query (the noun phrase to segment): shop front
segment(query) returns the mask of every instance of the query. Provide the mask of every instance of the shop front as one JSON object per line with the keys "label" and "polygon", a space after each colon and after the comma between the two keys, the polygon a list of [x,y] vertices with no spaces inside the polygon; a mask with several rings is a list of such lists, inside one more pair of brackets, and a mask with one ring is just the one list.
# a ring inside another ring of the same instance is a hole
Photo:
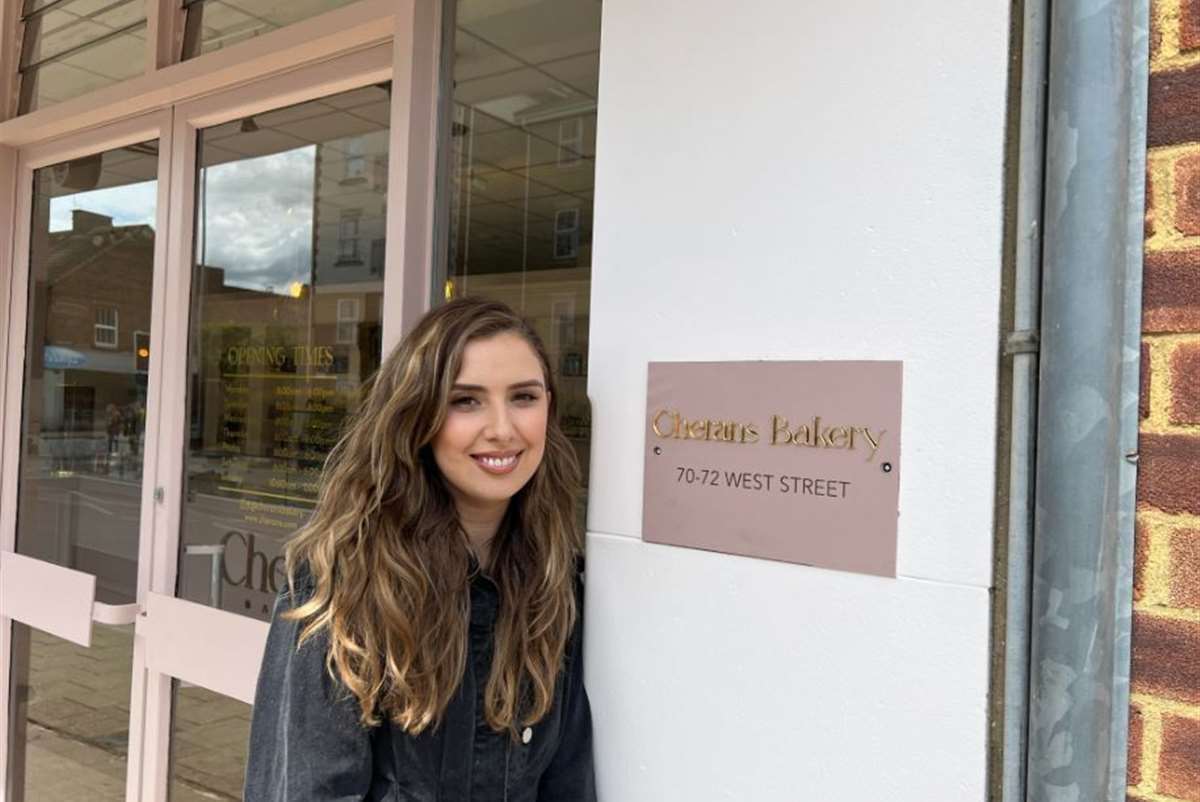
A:
{"label": "shop front", "polygon": [[548,3],[308,2],[7,2],[3,41],[24,43],[8,56],[15,69],[0,169],[6,230],[1,271],[6,299],[0,559],[0,800],[240,800],[254,687],[272,603],[284,579],[282,545],[313,508],[321,466],[383,354],[430,304],[465,294],[499,298],[522,310],[542,333],[561,378],[560,410],[584,466],[589,462],[590,412],[585,391],[600,5],[589,0]]}
{"label": "shop front", "polygon": [[[1152,799],[1195,779],[1159,757],[1189,754],[1197,703],[1189,653],[1197,606],[1166,577],[1195,522],[1180,451],[1197,433],[1175,376],[1194,378],[1192,317],[1167,309],[1140,364],[1136,318],[1143,219],[1146,2],[693,0],[110,0],[0,0],[0,802],[240,800],[256,679],[287,540],[313,509],[322,465],[382,358],[426,310],[461,295],[502,299],[529,318],[546,343],[558,385],[557,409],[586,477],[585,676],[593,713],[598,796],[605,802],[1036,801]],[[1151,249],[1191,293],[1181,254],[1199,251],[1189,215],[1197,128],[1160,118],[1152,166]],[[1160,94],[1194,118],[1200,3],[1164,1],[1155,13]],[[1139,365],[1146,369],[1143,466],[1164,472],[1137,516],[1145,527],[1142,679],[1132,678],[1139,730],[1127,728]],[[1176,303],[1160,277],[1147,295]]]}

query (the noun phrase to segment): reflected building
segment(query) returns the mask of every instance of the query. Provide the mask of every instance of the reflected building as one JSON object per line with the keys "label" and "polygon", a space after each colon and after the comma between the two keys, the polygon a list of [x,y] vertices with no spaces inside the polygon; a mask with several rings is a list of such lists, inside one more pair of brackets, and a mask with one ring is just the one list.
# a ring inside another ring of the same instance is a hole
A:
{"label": "reflected building", "polygon": [[[135,515],[142,469],[149,360],[154,231],[148,224],[114,225],[113,218],[77,207],[70,212],[70,229],[49,230],[53,173],[39,175],[47,191],[38,198],[46,226],[38,230],[31,244],[31,263],[39,268],[32,277],[30,297],[35,309],[45,311],[30,320],[26,396],[35,402],[26,404],[26,461],[22,484],[22,533],[40,532],[42,536],[22,538],[21,552],[96,574],[100,597],[119,601],[135,597],[137,555],[134,538],[124,537],[123,521]],[[98,519],[89,526],[81,524],[89,513]]]}
{"label": "reflected building", "polygon": [[[33,287],[34,294],[44,293],[45,309],[41,371],[45,402],[37,425],[43,439],[59,434],[62,447],[47,449],[58,457],[58,469],[108,471],[107,457],[118,453],[115,437],[134,437],[134,420],[144,421],[150,341],[150,311],[154,234],[151,225],[114,226],[112,217],[74,208],[69,230],[52,232],[34,244],[35,250],[46,250],[33,258],[45,263],[46,276]],[[112,278],[112,283],[97,284],[96,275]],[[130,451],[133,456],[140,454],[140,444],[134,442]]]}

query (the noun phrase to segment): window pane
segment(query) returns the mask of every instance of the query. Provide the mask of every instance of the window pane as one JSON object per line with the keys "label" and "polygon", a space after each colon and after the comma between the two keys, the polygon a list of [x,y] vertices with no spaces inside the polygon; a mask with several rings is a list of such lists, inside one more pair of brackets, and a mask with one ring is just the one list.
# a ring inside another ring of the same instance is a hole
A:
{"label": "window pane", "polygon": [[20,61],[21,79],[20,113],[25,113],[142,74],[145,61],[145,0],[69,0],[62,3],[38,5],[24,15],[24,37]]}
{"label": "window pane", "polygon": [[[303,521],[315,502],[317,475],[362,382],[379,363],[383,278],[364,261],[346,262],[347,243],[383,236],[385,193],[365,181],[345,181],[344,164],[350,153],[386,159],[391,86],[372,86],[205,129],[199,133],[198,214],[190,328],[190,438],[178,592],[181,597],[266,620],[277,588],[274,562],[286,537]],[[361,335],[353,344],[338,343],[339,324],[354,321]],[[213,559],[219,559],[222,582],[214,584]]]}
{"label": "window pane", "polygon": [[[94,42],[104,37],[145,21],[145,3],[141,0],[75,0],[52,8],[26,20],[28,44],[22,55],[22,67],[34,64]],[[37,29],[38,36],[29,39],[30,29]]]}
{"label": "window pane", "polygon": [[[134,330],[150,330],[155,235],[157,142],[149,142],[39,169],[34,174],[31,230],[29,314],[25,354],[16,545],[18,553],[95,575],[97,600],[111,605],[135,602],[148,376],[138,368]],[[82,799],[118,802],[124,799],[134,627],[96,625],[90,650],[18,624],[13,626],[12,699],[9,721],[9,798],[35,800]]]}
{"label": "window pane", "polygon": [[77,50],[71,50],[27,69],[22,73],[19,111],[23,114],[144,74],[145,22],[133,28]]}
{"label": "window pane", "polygon": [[252,706],[208,690],[173,681],[173,736],[168,799],[172,802],[231,802],[242,799]]}
{"label": "window pane", "polygon": [[[345,160],[357,154],[371,161],[387,159],[390,86],[385,83],[205,129],[199,133],[196,240],[189,333],[189,429],[177,596],[258,619],[268,619],[283,578],[282,545],[313,509],[320,471],[347,414],[356,407],[360,386],[380,364],[383,276],[364,261],[345,261],[346,243],[384,237],[385,190],[364,179],[346,180]],[[249,707],[213,694],[177,685],[174,706],[171,799],[238,799],[244,769]]]}
{"label": "window pane", "polygon": [[189,0],[184,0],[187,11],[183,57],[187,59],[241,42],[290,24],[348,4],[356,0]]}
{"label": "window pane", "polygon": [[592,0],[536,0],[519,4],[488,4],[459,0],[453,54],[453,117],[450,126],[448,191],[441,204],[445,275],[437,297],[484,296],[504,301],[528,317],[546,342],[560,387],[559,416],[586,473],[589,464],[590,410],[586,395],[596,108],[601,4]]}

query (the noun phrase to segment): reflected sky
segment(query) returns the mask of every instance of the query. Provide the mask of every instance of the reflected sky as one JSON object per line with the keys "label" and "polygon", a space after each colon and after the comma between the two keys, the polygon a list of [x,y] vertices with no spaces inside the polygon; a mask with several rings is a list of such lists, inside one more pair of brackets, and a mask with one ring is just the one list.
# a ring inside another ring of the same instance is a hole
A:
{"label": "reflected sky", "polygon": [[314,190],[316,146],[308,146],[260,157],[233,161],[202,168],[200,179],[200,201],[204,223],[197,233],[197,257],[203,264],[225,269],[225,285],[264,291],[286,292],[292,282],[311,283],[313,246]]}
{"label": "reflected sky", "polygon": [[[197,231],[197,258],[207,265],[225,269],[225,284],[249,289],[285,293],[292,282],[311,283],[313,244],[314,191],[316,146],[311,145],[284,152],[201,168],[199,201],[204,223]],[[154,225],[157,182],[149,181],[51,198],[50,232],[71,230],[73,210],[78,209],[112,217],[116,226],[140,224]]]}
{"label": "reflected sky", "polygon": [[83,192],[52,198],[50,202],[50,232],[66,231],[72,229],[72,210],[79,209],[112,217],[115,226],[142,224],[154,226],[154,212],[156,203],[157,181],[148,181],[127,185]]}

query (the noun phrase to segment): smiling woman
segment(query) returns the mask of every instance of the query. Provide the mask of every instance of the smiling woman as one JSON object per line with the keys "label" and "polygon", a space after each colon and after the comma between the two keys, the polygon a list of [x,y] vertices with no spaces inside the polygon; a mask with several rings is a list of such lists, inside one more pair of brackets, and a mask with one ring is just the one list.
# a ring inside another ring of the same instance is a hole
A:
{"label": "smiling woman", "polygon": [[557,423],[554,381],[544,346],[531,326],[501,303],[461,298],[428,313],[388,356],[325,466],[313,515],[287,548],[289,581],[276,606],[256,695],[246,790],[247,802],[281,802],[285,799],[394,799],[401,790],[409,800],[595,802],[590,710],[582,682],[581,584],[577,572],[583,542],[573,513],[579,491],[579,469],[573,449]]}

